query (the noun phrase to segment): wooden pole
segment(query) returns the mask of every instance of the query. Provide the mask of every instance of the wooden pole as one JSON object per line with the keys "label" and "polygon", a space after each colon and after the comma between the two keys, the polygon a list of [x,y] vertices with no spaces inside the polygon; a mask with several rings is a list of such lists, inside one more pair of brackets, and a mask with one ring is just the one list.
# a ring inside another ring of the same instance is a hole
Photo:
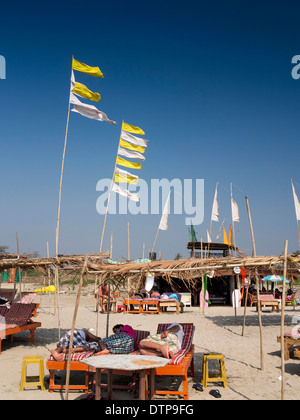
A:
{"label": "wooden pole", "polygon": [[[99,251],[101,254],[102,249],[104,233],[105,229],[108,210],[110,199],[111,194],[114,181],[114,176],[117,164],[115,161],[115,163],[112,178],[109,192],[108,197],[106,210],[104,220],[101,237],[100,246],[100,251]],[[119,150],[120,144],[123,121],[122,122],[121,129],[118,146],[118,150]],[[117,150],[117,155],[118,155],[118,151]]]}
{"label": "wooden pole", "polygon": [[246,203],[248,215],[250,227],[251,236],[252,240],[252,248],[253,246],[252,256],[255,257],[256,255],[256,248],[254,236],[252,221],[250,210],[248,197],[246,195],[245,197]]}
{"label": "wooden pole", "polygon": [[113,242],[113,232],[111,229],[110,242],[110,260],[112,257]]}
{"label": "wooden pole", "polygon": [[[51,312],[51,291],[50,293],[51,280],[50,267],[48,267],[48,287],[49,291],[48,289],[49,303],[49,315]],[[49,245],[47,241],[47,258],[49,258]]]}
{"label": "wooden pole", "polygon": [[106,331],[106,338],[108,337],[109,333],[109,322],[110,306],[110,293],[111,289],[110,280],[108,280],[108,293],[107,310],[107,314]]}
{"label": "wooden pole", "polygon": [[285,398],[285,360],[284,353],[285,348],[284,343],[284,324],[285,318],[284,320],[285,312],[285,288],[287,273],[287,254],[288,242],[286,239],[284,249],[284,260],[283,281],[282,291],[281,308],[281,399],[284,400]]}
{"label": "wooden pole", "polygon": [[[248,197],[246,195],[245,197],[246,203],[248,216],[250,227],[251,236],[253,249],[252,252],[252,257],[256,257],[256,247],[255,243],[254,234],[253,228],[251,215]],[[244,316],[242,332],[242,336],[244,336],[245,324],[246,320],[246,316],[247,304],[248,296],[249,284],[247,284],[246,290],[245,301],[244,312]]]}
{"label": "wooden pole", "polygon": [[[233,235],[234,241],[234,245],[235,257],[236,255],[236,247],[235,232],[233,217],[233,213],[232,215],[232,225]],[[231,186],[231,200],[233,199],[232,194],[232,183],[230,184]],[[231,201],[231,205],[232,207],[232,203]]]}
{"label": "wooden pole", "polygon": [[145,249],[145,244],[143,244],[142,258],[144,259]]}
{"label": "wooden pole", "polygon": [[60,216],[61,200],[61,196],[62,184],[64,167],[64,163],[66,150],[67,142],[68,131],[70,112],[70,97],[69,99],[68,110],[66,127],[64,145],[62,159],[61,170],[60,179],[59,190],[58,211],[57,217],[56,234],[56,258],[58,255],[58,250],[59,230]]}
{"label": "wooden pole", "polygon": [[159,230],[159,227],[158,227],[155,238],[153,245],[151,254],[153,255],[153,253],[156,242]]}
{"label": "wooden pole", "polygon": [[[21,275],[20,268],[18,268],[19,278],[19,285],[20,301],[22,298],[22,288]],[[16,233],[17,249],[17,251],[18,259],[20,254],[19,249],[19,244],[18,233]],[[16,277],[15,279],[15,283],[14,288],[16,285]]]}
{"label": "wooden pole", "polygon": [[260,337],[260,358],[261,364],[260,368],[263,372],[264,368],[263,349],[263,336],[262,329],[261,310],[260,301],[259,284],[259,280],[260,280],[256,269],[255,274],[256,279],[257,299],[257,307],[259,323]]}
{"label": "wooden pole", "polygon": [[[299,250],[300,248],[300,234],[299,225],[297,212],[296,207],[296,201],[295,203],[296,217],[297,224],[298,236]],[[296,194],[295,191],[293,183],[293,179],[291,179],[292,188],[293,190],[293,194]],[[296,199],[296,198],[294,195],[293,199],[294,197],[294,202]]]}
{"label": "wooden pole", "polygon": [[85,259],[83,267],[81,273],[80,282],[78,288],[75,306],[73,316],[72,327],[70,339],[68,357],[67,366],[66,387],[65,399],[68,400],[69,389],[70,375],[70,369],[72,352],[73,344],[74,333],[77,315],[80,299],[83,281],[83,279],[86,269],[88,260],[88,256],[86,256]]}
{"label": "wooden pole", "polygon": [[130,261],[130,234],[129,221],[128,224],[128,261]]}

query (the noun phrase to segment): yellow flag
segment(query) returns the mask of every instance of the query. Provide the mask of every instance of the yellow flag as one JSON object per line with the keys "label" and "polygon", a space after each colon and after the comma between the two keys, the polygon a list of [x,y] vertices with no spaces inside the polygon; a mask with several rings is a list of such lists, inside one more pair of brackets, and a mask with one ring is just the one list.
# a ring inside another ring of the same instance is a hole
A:
{"label": "yellow flag", "polygon": [[82,97],[98,102],[100,101],[101,97],[99,93],[90,91],[86,86],[80,83],[76,82],[75,81],[75,85],[72,91]]}
{"label": "yellow flag", "polygon": [[141,153],[145,153],[145,148],[142,146],[138,146],[128,142],[122,139],[120,141],[120,146],[127,149],[139,152]]}
{"label": "yellow flag", "polygon": [[124,122],[122,124],[122,130],[135,134],[145,135],[145,133],[141,128],[133,126],[133,125],[128,124]]}
{"label": "yellow flag", "polygon": [[228,244],[231,245],[232,243],[232,232],[231,223],[229,229]]}
{"label": "yellow flag", "polygon": [[141,163],[135,163],[124,159],[118,156],[117,155],[116,164],[130,168],[137,169],[141,169]]}
{"label": "yellow flag", "polygon": [[223,242],[224,244],[228,244],[227,234],[225,229],[223,225],[223,239],[224,237]]}
{"label": "yellow flag", "polygon": [[73,69],[92,76],[97,77],[103,78],[104,77],[102,72],[100,71],[99,67],[92,67],[80,62],[73,58],[72,65],[72,67]]}
{"label": "yellow flag", "polygon": [[138,177],[135,177],[123,175],[117,174],[116,173],[114,174],[115,178],[115,182],[118,183],[136,184],[138,183]]}

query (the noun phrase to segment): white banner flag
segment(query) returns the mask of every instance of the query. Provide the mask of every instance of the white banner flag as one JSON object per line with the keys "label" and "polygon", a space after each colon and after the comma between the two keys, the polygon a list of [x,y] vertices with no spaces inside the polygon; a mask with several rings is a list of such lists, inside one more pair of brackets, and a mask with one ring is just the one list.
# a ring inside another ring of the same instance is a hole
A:
{"label": "white banner flag", "polygon": [[300,219],[300,203],[296,193],[295,190],[293,183],[292,181],[292,186],[294,202],[295,207],[296,217],[299,222]]}
{"label": "white banner flag", "polygon": [[127,171],[117,167],[115,169],[115,173],[120,174],[118,175],[123,175],[129,177],[127,176],[137,178],[139,177],[135,175],[130,173],[130,172]]}
{"label": "white banner flag", "polygon": [[159,229],[162,230],[167,230],[168,228],[168,217],[169,213],[170,197],[170,191],[166,202],[164,208],[163,212],[159,226]]}
{"label": "white banner flag", "polygon": [[231,198],[232,217],[232,221],[235,222],[239,222],[239,211],[237,203],[235,202],[233,198]]}
{"label": "white banner flag", "polygon": [[121,139],[128,141],[133,144],[138,146],[147,147],[147,143],[149,141],[135,136],[131,134],[126,132],[127,131],[122,130],[121,133]]}
{"label": "white banner flag", "polygon": [[141,153],[134,151],[132,151],[119,147],[118,151],[118,155],[120,155],[128,158],[132,158],[140,160],[145,160],[145,158]]}
{"label": "white banner flag", "polygon": [[217,184],[216,187],[214,198],[213,206],[212,211],[211,220],[217,222],[219,221],[219,213],[217,197]]}
{"label": "white banner flag", "polygon": [[210,243],[212,242],[211,239],[210,235],[207,229],[207,242]]}
{"label": "white banner flag", "polygon": [[117,183],[114,183],[112,188],[112,192],[113,191],[133,201],[137,201],[136,202],[140,201],[140,199],[139,194],[135,193],[132,193],[116,184]]}
{"label": "white banner flag", "polygon": [[71,111],[79,113],[84,116],[88,118],[94,119],[100,121],[106,121],[113,125],[117,123],[116,122],[108,119],[107,115],[103,112],[99,110],[94,106],[83,103],[71,92],[70,97],[70,102],[74,107]]}

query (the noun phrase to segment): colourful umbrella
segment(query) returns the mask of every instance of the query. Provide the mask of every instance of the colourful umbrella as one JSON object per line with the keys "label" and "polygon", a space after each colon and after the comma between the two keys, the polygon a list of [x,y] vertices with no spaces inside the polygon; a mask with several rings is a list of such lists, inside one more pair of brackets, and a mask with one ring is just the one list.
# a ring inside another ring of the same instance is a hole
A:
{"label": "colourful umbrella", "polygon": [[[283,281],[283,277],[282,276],[274,275],[269,275],[265,277],[261,280],[264,281],[278,282]],[[290,280],[286,279],[286,283],[290,283]]]}

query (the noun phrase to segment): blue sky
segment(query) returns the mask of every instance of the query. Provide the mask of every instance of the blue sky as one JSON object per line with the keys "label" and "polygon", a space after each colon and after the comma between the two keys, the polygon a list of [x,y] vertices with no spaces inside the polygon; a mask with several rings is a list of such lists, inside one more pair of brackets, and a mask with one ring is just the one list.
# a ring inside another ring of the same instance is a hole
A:
{"label": "blue sky", "polygon": [[[299,147],[299,107],[300,81],[292,78],[292,57],[300,53],[299,2],[235,1],[153,1],[149,3],[131,0],[102,2],[18,2],[2,4],[0,19],[0,54],[6,58],[6,80],[0,80],[1,169],[0,245],[8,245],[11,252],[16,252],[16,231],[19,236],[21,252],[36,251],[45,256],[47,240],[53,256],[55,252],[55,236],[60,170],[66,124],[72,54],[78,60],[101,69],[104,74],[103,80],[76,73],[76,79],[101,95],[103,99],[96,106],[119,124],[112,126],[71,112],[63,182],[59,244],[59,253],[98,252],[104,217],[96,212],[97,191],[96,184],[101,178],[111,178],[114,165],[122,120],[143,128],[149,141],[145,161],[138,175],[149,182],[154,178],[205,179],[204,222],[195,227],[198,239],[206,240],[206,231],[209,227],[215,185],[219,181],[218,192],[220,223],[213,223],[212,236],[216,234],[224,217],[227,230],[231,219],[229,183],[233,183],[233,196],[239,207],[241,223],[235,224],[237,245],[251,255],[251,239],[244,195],[249,198],[257,250],[260,255],[279,254],[283,252],[284,240],[289,239],[289,253],[298,249],[297,227],[290,180],[294,178],[296,191],[300,198]],[[127,223],[130,223],[131,258],[141,257],[143,243],[147,251],[152,246],[161,215],[108,215],[103,248],[108,249],[111,229],[114,237],[113,258],[127,257]],[[187,257],[188,228],[184,223],[186,215],[172,215],[172,204],[168,230],[159,232],[155,250],[171,260],[178,252]]]}

